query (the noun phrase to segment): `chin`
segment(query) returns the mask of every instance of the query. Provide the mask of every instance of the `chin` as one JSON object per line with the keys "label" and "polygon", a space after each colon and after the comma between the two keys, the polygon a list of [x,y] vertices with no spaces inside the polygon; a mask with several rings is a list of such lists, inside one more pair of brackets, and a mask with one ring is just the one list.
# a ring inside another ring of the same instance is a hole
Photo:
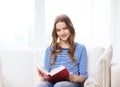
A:
{"label": "chin", "polygon": [[68,39],[61,39],[61,40],[66,42]]}

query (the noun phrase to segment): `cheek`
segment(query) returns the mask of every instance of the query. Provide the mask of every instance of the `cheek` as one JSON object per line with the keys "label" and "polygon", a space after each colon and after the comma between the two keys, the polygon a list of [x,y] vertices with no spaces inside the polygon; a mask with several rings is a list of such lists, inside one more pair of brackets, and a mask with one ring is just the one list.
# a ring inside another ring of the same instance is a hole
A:
{"label": "cheek", "polygon": [[70,31],[68,29],[67,34],[71,35],[70,34]]}
{"label": "cheek", "polygon": [[60,32],[57,32],[57,35],[60,36]]}

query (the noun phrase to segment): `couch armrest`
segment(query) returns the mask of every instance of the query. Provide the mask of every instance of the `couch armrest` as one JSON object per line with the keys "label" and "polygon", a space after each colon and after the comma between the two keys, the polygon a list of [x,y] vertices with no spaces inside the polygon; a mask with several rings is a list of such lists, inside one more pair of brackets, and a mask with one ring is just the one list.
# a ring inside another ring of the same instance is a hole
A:
{"label": "couch armrest", "polygon": [[92,77],[87,77],[89,78],[85,81],[84,86],[85,87],[98,87],[98,84],[96,83],[94,78]]}
{"label": "couch armrest", "polygon": [[97,63],[96,70],[96,75],[95,80],[98,84],[99,86],[97,87],[110,87],[110,83],[111,79],[110,76],[110,72],[111,70],[110,71],[111,67],[112,51],[112,45],[111,45],[107,48],[106,48],[104,52],[100,57]]}
{"label": "couch armrest", "polygon": [[113,64],[112,62],[111,71],[111,87],[120,87],[120,77],[119,79],[120,71],[120,63],[118,62],[119,63],[115,62]]}
{"label": "couch armrest", "polygon": [[[96,70],[92,73],[94,73],[93,77],[92,74],[89,74],[88,78],[85,82],[84,86],[87,87],[110,87],[110,73],[111,69],[110,71],[111,67],[109,66],[111,66],[112,52],[112,45],[110,45],[110,46],[106,48],[104,52],[103,52],[101,56],[100,55],[94,63],[96,62],[96,64],[94,64],[94,68]],[[92,70],[93,67],[89,67],[89,70]],[[93,61],[88,61],[91,62],[93,63]]]}

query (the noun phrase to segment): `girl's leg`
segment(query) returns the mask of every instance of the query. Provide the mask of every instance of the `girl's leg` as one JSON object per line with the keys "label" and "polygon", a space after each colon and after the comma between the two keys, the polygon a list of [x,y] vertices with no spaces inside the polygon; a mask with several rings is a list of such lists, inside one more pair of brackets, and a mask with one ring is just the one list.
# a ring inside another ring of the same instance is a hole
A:
{"label": "girl's leg", "polygon": [[47,81],[44,81],[40,83],[37,87],[53,87],[53,84],[51,82]]}
{"label": "girl's leg", "polygon": [[53,87],[82,87],[80,83],[73,82],[67,81],[63,81],[55,83]]}

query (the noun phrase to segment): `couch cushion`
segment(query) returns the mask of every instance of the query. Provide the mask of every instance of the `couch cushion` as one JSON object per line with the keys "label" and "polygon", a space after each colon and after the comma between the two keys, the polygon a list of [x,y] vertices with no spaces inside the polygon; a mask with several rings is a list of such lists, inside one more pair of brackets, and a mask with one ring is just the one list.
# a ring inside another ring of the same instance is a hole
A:
{"label": "couch cushion", "polygon": [[1,56],[0,59],[0,87],[6,87],[4,85],[4,81],[2,73],[2,67],[1,60]]}
{"label": "couch cushion", "polygon": [[38,66],[43,66],[44,61],[45,49],[41,50],[34,50],[33,55],[34,53],[34,59],[33,72],[33,87],[37,87],[39,83],[43,80],[39,75],[37,69]]}
{"label": "couch cushion", "polygon": [[6,87],[32,87],[33,83],[32,79],[33,81],[33,54],[32,50],[23,50],[25,49],[21,50],[16,50],[16,49],[14,50],[0,50],[0,54],[2,62],[2,75],[4,76],[5,86]]}
{"label": "couch cushion", "polygon": [[95,79],[97,83],[98,83],[99,87],[110,87],[110,68],[112,56],[112,45],[109,46],[109,47],[105,49],[104,53],[100,56],[98,61],[97,62],[96,69],[96,73],[95,76],[96,74]]}
{"label": "couch cushion", "polygon": [[105,49],[102,47],[89,47],[91,48],[87,48],[88,62],[87,69],[88,73],[88,77],[91,76],[91,77],[95,77],[95,73],[96,69],[95,71],[96,67],[96,64],[98,60],[99,57],[101,56]]}

